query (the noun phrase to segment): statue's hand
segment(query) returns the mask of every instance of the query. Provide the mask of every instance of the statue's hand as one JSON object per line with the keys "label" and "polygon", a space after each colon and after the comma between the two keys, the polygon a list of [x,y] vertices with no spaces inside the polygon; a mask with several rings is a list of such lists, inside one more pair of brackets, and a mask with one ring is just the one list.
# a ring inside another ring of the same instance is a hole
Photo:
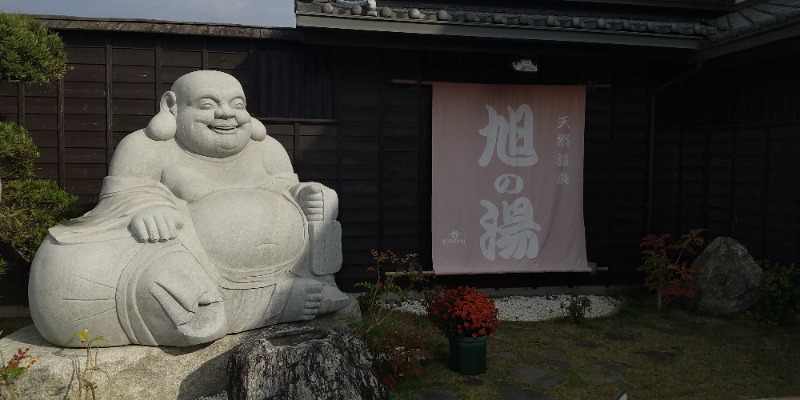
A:
{"label": "statue's hand", "polygon": [[142,242],[153,242],[170,240],[176,238],[179,230],[183,227],[182,217],[178,211],[172,208],[165,206],[155,206],[141,211],[134,215],[129,225],[131,231],[136,239]]}
{"label": "statue's hand", "polygon": [[323,220],[324,212],[324,204],[322,191],[325,187],[324,185],[317,183],[311,183],[309,184],[304,184],[296,194],[295,198],[309,221],[319,221]]}

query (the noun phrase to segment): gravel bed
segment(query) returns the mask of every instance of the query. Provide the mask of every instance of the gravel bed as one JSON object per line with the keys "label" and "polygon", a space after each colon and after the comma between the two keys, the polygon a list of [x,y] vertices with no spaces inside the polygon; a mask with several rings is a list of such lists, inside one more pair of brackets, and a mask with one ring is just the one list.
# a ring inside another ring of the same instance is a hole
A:
{"label": "gravel bed", "polygon": [[[493,298],[499,311],[499,320],[504,321],[539,321],[552,319],[564,316],[564,312],[561,308],[562,304],[569,303],[571,295],[550,295],[546,296],[513,296]],[[591,318],[609,315],[620,301],[608,296],[586,295],[591,304],[591,308],[587,310],[586,317]],[[406,312],[422,315],[426,313],[422,302],[417,300],[411,300],[392,305],[396,309]]]}
{"label": "gravel bed", "polygon": [[[571,295],[548,295],[546,296],[511,296],[493,298],[499,311],[499,320],[504,321],[539,321],[552,319],[564,316],[564,312],[560,305],[570,302]],[[607,296],[585,295],[591,301],[591,308],[587,310],[586,317],[591,318],[605,316],[613,312],[619,300]],[[418,300],[411,300],[389,305],[401,311],[422,315],[426,313],[422,302]],[[197,398],[197,400],[227,400],[227,393],[222,393],[214,396]]]}

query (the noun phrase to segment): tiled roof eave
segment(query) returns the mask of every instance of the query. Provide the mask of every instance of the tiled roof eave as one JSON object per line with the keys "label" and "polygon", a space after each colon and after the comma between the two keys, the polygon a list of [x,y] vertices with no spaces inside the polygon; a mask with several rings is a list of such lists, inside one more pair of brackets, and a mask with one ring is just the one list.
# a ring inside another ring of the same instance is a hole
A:
{"label": "tiled roof eave", "polygon": [[318,28],[357,31],[428,35],[509,39],[571,43],[587,43],[655,47],[682,49],[697,49],[704,37],[686,35],[592,29],[538,26],[502,25],[487,23],[464,23],[449,21],[398,19],[388,19],[365,16],[341,15],[298,11],[296,15],[298,28]]}
{"label": "tiled roof eave", "polygon": [[714,38],[716,40],[704,42],[693,61],[700,62],[718,57],[761,46],[765,44],[800,37],[800,18],[780,24],[776,24],[765,28],[755,29],[745,32],[733,32],[733,34]]}

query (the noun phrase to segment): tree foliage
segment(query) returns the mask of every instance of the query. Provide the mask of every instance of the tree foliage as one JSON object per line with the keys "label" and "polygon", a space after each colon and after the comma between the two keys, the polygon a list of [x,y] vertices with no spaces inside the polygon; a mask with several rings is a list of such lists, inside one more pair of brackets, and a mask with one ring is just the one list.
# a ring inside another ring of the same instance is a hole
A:
{"label": "tree foliage", "polygon": [[59,35],[51,31],[38,21],[32,18],[19,14],[8,14],[0,13],[0,79],[10,82],[28,82],[51,83],[55,82],[62,78],[67,69],[67,59],[62,40]]}
{"label": "tree foliage", "polygon": [[[40,155],[27,129],[10,122],[0,122],[0,183],[3,189],[0,193],[0,241],[9,245],[26,263],[30,263],[36,250],[45,237],[49,228],[79,214],[77,197],[64,192],[55,181],[30,179],[34,176],[34,160]],[[61,38],[38,21],[25,15],[0,13],[0,79],[14,83],[52,83],[61,79],[68,68],[66,55]],[[8,263],[0,258],[0,275]]]}
{"label": "tree foliage", "polygon": [[52,180],[23,179],[11,181],[4,187],[0,204],[0,241],[8,243],[27,263],[31,262],[36,251],[47,235],[48,229],[78,215],[77,197],[61,190],[56,182]]}
{"label": "tree foliage", "polygon": [[39,154],[30,134],[25,128],[10,122],[0,122],[0,181],[29,178],[33,175],[34,160]]}

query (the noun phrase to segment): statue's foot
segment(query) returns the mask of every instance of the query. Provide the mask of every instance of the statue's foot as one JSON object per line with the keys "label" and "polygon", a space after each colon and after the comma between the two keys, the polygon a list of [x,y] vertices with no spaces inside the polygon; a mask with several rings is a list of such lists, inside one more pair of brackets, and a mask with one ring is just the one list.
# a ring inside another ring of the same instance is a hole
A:
{"label": "statue's foot", "polygon": [[299,278],[295,278],[292,283],[286,306],[277,322],[306,321],[314,319],[319,313],[323,298],[323,284],[313,279]]}
{"label": "statue's foot", "polygon": [[319,314],[325,314],[337,311],[348,305],[351,299],[347,294],[343,292],[333,285],[324,285],[322,291],[322,303],[319,310]]}
{"label": "statue's foot", "polygon": [[182,253],[173,253],[158,260],[158,265],[153,265],[141,277],[137,286],[138,306],[143,320],[156,344],[182,346],[198,344],[215,340],[225,335],[227,327],[223,296],[213,281],[189,255]]}

